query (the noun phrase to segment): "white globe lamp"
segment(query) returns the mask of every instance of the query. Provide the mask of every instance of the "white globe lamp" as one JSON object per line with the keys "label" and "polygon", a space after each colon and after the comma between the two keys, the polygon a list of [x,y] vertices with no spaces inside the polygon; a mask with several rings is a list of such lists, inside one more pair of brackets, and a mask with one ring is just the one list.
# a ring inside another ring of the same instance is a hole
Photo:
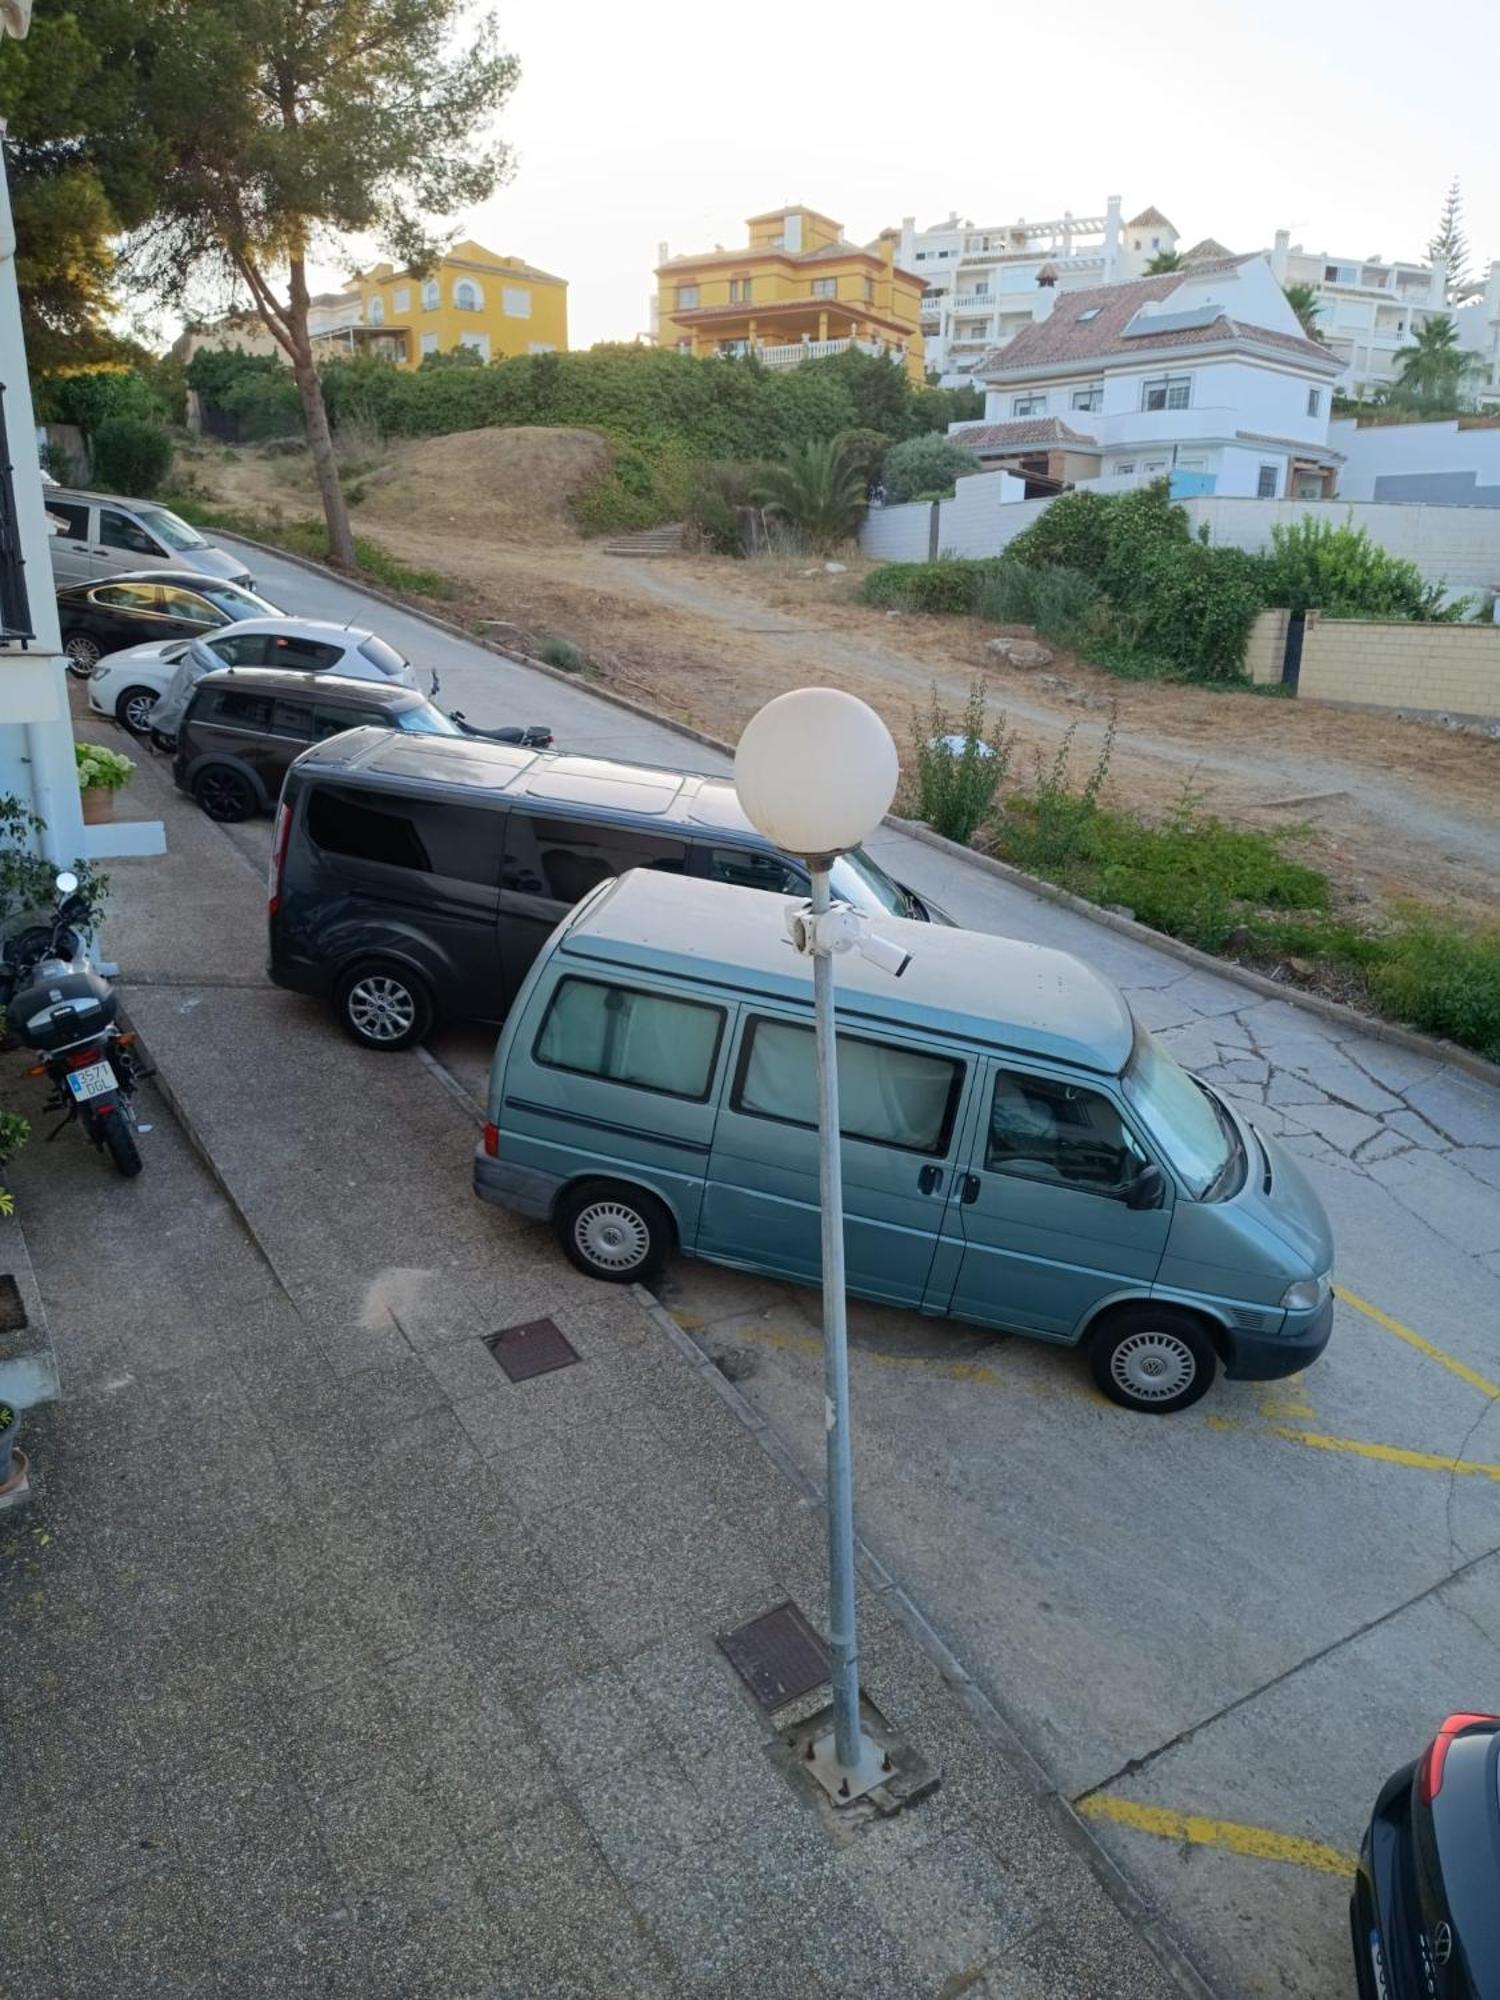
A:
{"label": "white globe lamp", "polygon": [[863,700],[837,689],[810,686],[774,698],[751,719],[741,735],[735,757],[734,780],[740,803],[754,826],[783,851],[806,857],[830,857],[856,846],[880,824],[895,795],[899,774],[896,747],[884,722]]}

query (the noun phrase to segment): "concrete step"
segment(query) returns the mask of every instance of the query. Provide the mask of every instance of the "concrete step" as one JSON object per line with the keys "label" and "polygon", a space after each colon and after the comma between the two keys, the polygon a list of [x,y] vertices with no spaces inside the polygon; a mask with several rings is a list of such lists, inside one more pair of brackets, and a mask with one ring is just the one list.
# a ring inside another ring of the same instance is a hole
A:
{"label": "concrete step", "polygon": [[601,545],[601,553],[626,557],[663,557],[680,553],[683,545],[684,523],[673,523],[610,539]]}

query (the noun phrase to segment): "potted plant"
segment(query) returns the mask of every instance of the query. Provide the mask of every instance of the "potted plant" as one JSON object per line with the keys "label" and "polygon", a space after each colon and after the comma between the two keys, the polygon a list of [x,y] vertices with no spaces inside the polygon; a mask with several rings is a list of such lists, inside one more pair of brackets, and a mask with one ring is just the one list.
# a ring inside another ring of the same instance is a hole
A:
{"label": "potted plant", "polygon": [[86,824],[113,819],[114,793],[128,782],[136,767],[132,759],[122,753],[97,745],[75,742],[75,756],[82,801],[82,816]]}

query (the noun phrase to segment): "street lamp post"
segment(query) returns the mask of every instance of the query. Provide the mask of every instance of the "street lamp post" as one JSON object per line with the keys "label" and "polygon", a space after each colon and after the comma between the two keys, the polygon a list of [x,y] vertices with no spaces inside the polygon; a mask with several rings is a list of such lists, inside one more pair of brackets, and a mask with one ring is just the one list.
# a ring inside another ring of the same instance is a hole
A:
{"label": "street lamp post", "polygon": [[754,715],[741,736],[735,759],[735,784],[742,805],[753,824],[779,847],[806,860],[811,875],[811,901],[787,912],[792,943],[813,961],[820,1159],[827,1505],[834,1730],[832,1744],[813,1746],[831,1795],[844,1804],[871,1790],[890,1771],[885,1752],[863,1732],[860,1715],[838,1071],[835,1023],[833,955],[851,947],[865,950],[896,974],[905,966],[905,953],[866,936],[857,914],[832,903],[830,873],[833,861],[872,832],[890,806],[899,774],[895,746],[883,722],[865,703],[839,690],[809,687],[780,696]]}

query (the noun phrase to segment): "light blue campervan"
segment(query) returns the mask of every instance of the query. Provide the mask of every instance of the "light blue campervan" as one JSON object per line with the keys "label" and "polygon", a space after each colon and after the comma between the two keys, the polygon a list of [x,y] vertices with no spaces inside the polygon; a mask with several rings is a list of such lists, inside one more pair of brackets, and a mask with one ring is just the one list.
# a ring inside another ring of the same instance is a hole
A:
{"label": "light blue campervan", "polygon": [[[838,999],[848,1286],[860,1296],[1071,1345],[1087,1341],[1097,1383],[1121,1404],[1157,1412],[1182,1408],[1206,1392],[1219,1361],[1232,1377],[1274,1379],[1308,1365],[1330,1337],[1332,1238],[1321,1204],[1293,1158],[1180,1068],[1135,1020],[1118,990],[1073,957],[1011,939],[890,919],[879,928],[912,954],[899,981],[851,954],[838,963]],[[567,1254],[587,1273],[618,1282],[650,1278],[671,1249],[815,1285],[821,1275],[811,970],[786,942],[781,898],[638,870],[592,893],[554,932],[518,993],[495,1057],[474,1186],[480,1197],[554,1223]]]}

